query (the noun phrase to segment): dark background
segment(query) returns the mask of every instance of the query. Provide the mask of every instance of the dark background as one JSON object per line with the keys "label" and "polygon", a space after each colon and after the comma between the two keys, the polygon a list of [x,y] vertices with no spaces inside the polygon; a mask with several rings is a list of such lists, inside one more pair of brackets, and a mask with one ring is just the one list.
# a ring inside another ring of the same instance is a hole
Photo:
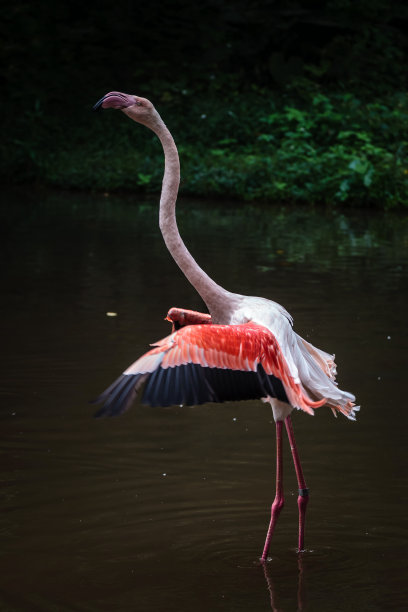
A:
{"label": "dark background", "polygon": [[49,2],[16,2],[3,15],[2,42],[5,71],[2,81],[8,105],[24,101],[29,109],[35,99],[44,104],[70,103],[75,106],[115,84],[125,89],[147,88],[147,93],[154,94],[158,82],[165,86],[206,87],[212,76],[222,79],[233,78],[238,88],[243,91],[255,84],[276,89],[298,77],[306,77],[330,86],[354,87],[377,91],[406,87],[406,64],[408,19],[406,3],[381,0],[329,0],[314,2],[233,0],[228,2],[204,0],[197,5],[184,0],[115,3],[103,0],[95,4],[73,0],[54,4]]}
{"label": "dark background", "polygon": [[[250,147],[261,167],[253,176],[255,186],[264,184],[268,171],[260,160],[263,153],[272,158],[277,149],[272,147],[271,134],[264,134],[263,150],[256,150],[262,124],[271,112],[290,106],[311,110],[312,115],[335,122],[333,132],[355,129],[357,143],[350,143],[352,153],[367,137],[379,150],[369,150],[357,172],[356,162],[349,178],[346,174],[353,157],[342,158],[342,151],[335,150],[336,164],[346,168],[333,187],[301,193],[295,181],[275,192],[252,189],[250,183],[239,188],[231,186],[248,163],[231,160],[230,181],[224,176],[208,176],[212,160],[192,169],[195,178],[189,179],[188,154],[186,191],[196,195],[220,195],[312,200],[341,199],[376,200],[388,198],[390,206],[403,201],[406,188],[406,104],[408,11],[406,3],[381,0],[327,0],[316,2],[232,0],[228,2],[205,0],[197,4],[184,0],[138,2],[102,0],[96,4],[76,1],[54,2],[16,2],[3,11],[1,23],[2,56],[1,179],[8,182],[39,181],[56,186],[106,189],[125,188],[158,191],[159,179],[157,149],[146,150],[153,160],[138,159],[141,176],[131,184],[121,176],[118,168],[110,168],[111,177],[98,178],[97,165],[86,166],[108,142],[116,159],[128,148],[128,126],[109,130],[111,119],[98,123],[88,112],[94,102],[109,90],[118,89],[151,98],[181,142],[195,141],[207,149],[223,134],[221,150],[233,158],[242,146]],[[309,151],[313,173],[319,164],[319,148],[331,145],[312,132],[316,161]],[[283,133],[289,134],[295,120],[283,115]],[[367,174],[366,163],[373,165],[361,190],[354,179]],[[327,96],[331,109],[318,108],[317,95]],[[374,104],[374,120],[366,126],[367,104]],[[397,194],[383,183],[401,183]],[[393,158],[385,169],[381,163],[388,152]],[[340,126],[336,108],[343,118],[350,112],[348,120]],[[119,164],[123,176],[127,174],[125,157]],[[404,151],[392,149],[394,142],[404,143]],[[190,153],[196,157],[203,153],[196,146]],[[299,171],[299,157],[294,160],[294,172]],[[389,174],[398,165],[399,176]],[[295,149],[298,145],[294,136],[290,136]],[[277,169],[277,181],[284,182]],[[86,159],[79,160],[86,150]]]}

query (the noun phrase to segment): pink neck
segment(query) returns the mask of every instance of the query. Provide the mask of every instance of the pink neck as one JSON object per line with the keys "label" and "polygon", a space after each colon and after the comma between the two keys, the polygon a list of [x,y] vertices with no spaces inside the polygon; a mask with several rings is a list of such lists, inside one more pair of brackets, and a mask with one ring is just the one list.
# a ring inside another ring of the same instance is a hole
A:
{"label": "pink neck", "polygon": [[165,159],[165,168],[160,203],[159,225],[166,245],[170,253],[186,277],[203,299],[212,315],[214,322],[222,322],[228,307],[228,302],[233,301],[234,294],[228,292],[217,284],[201,269],[184,244],[179,233],[176,220],[175,209],[180,179],[180,168],[178,152],[171,134],[158,114],[149,126],[156,134],[162,143]]}

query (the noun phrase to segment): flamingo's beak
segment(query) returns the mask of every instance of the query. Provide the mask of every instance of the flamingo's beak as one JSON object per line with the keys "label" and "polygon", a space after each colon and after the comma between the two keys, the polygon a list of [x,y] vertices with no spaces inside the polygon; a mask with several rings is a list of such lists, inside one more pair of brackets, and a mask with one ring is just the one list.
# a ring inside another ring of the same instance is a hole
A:
{"label": "flamingo's beak", "polygon": [[96,111],[97,111],[101,110],[103,102],[104,102],[105,98],[105,96],[104,96],[93,106],[93,110]]}
{"label": "flamingo's beak", "polygon": [[106,109],[106,108],[123,109],[133,105],[135,102],[134,96],[114,91],[110,92],[104,96],[93,106],[93,110],[96,111],[100,110],[101,108]]}
{"label": "flamingo's beak", "polygon": [[172,325],[172,333],[173,333],[178,330],[177,329],[175,323],[170,317],[167,316],[163,319],[171,323]]}

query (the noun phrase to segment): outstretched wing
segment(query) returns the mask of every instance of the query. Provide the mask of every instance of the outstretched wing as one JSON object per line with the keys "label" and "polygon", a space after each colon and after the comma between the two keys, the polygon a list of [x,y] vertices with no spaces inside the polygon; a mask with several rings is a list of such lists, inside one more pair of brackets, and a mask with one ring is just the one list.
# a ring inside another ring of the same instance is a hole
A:
{"label": "outstretched wing", "polygon": [[121,414],[130,406],[139,388],[145,383],[141,402],[153,406],[169,406],[177,404],[193,405],[209,402],[218,402],[254,399],[270,396],[312,413],[314,408],[325,404],[325,399],[316,402],[311,399],[300,383],[296,383],[290,373],[282,352],[274,335],[265,327],[251,323],[240,325],[188,325],[156,343],[153,348],[137,360],[109,387],[95,401],[104,404],[95,416],[110,416]]}

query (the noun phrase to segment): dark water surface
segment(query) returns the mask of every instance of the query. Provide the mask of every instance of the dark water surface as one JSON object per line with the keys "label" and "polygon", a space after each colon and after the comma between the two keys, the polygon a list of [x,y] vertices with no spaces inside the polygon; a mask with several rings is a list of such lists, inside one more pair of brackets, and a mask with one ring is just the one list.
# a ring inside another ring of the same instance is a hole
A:
{"label": "dark water surface", "polygon": [[407,557],[406,366],[407,344],[406,327],[408,222],[405,216],[380,212],[308,210],[183,200],[178,207],[181,232],[197,260],[217,281],[232,291],[271,298],[283,304],[294,315],[296,331],[323,349],[336,352],[341,387],[354,392],[363,406],[356,424],[321,408],[313,418],[296,412],[294,424],[307,482],[311,490],[306,529],[307,552],[297,556],[297,485],[286,442],[284,471],[286,500],[266,568],[258,566],[274,494],[274,427],[269,407],[259,402],[152,409],[139,404],[120,419],[94,420],[89,402],[152,342],[170,332],[163,318],[170,306],[204,308],[167,253],[158,230],[156,204],[112,197],[14,191],[2,195],[2,367],[1,397],[2,443],[1,478],[2,484],[0,610],[70,611],[127,610],[148,611],[407,610],[406,567]]}

